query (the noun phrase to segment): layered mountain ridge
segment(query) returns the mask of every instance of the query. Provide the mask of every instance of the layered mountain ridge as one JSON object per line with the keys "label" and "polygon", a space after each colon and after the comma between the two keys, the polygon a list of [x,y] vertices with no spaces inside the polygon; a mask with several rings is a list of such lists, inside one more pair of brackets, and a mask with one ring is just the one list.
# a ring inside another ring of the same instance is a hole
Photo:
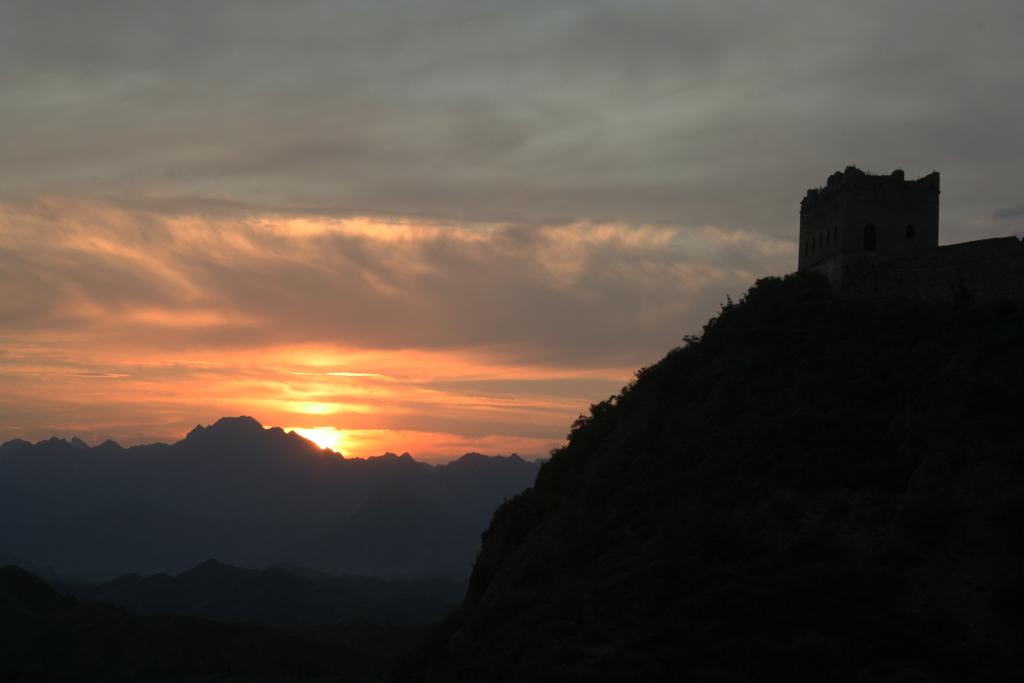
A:
{"label": "layered mountain ridge", "polygon": [[[142,615],[95,600],[80,602],[71,594],[62,595],[36,576],[16,566],[0,567],[0,679],[7,681],[30,681],[36,683],[74,683],[80,681],[260,680],[354,680],[377,680],[396,653],[407,650],[422,633],[422,627],[365,624],[329,625],[303,629],[280,629],[246,623],[233,623],[172,614]],[[213,575],[231,574],[231,568],[209,566],[200,568],[192,578],[207,584],[219,582]]]}
{"label": "layered mountain ridge", "polygon": [[[391,453],[365,459],[345,458],[292,432],[264,428],[255,418],[224,418],[207,427],[197,426],[181,442],[122,448],[111,440],[91,449],[79,440],[52,439],[34,444],[16,440],[0,445],[0,550],[62,573],[103,580],[127,573],[179,573],[211,557],[233,565],[262,568],[283,562],[306,564],[331,573],[374,573],[391,576],[447,576],[464,579],[477,552],[479,537],[499,503],[531,485],[538,467],[516,456],[487,456],[471,453],[446,465],[434,466]],[[362,508],[382,491],[393,490],[404,489],[405,511],[372,523]],[[378,538],[375,550],[349,546],[359,535]],[[401,555],[398,539],[418,548],[417,553]],[[348,535],[332,530],[347,525]]]}
{"label": "layered mountain ridge", "polygon": [[363,622],[385,625],[414,626],[440,621],[458,605],[465,593],[465,582],[438,578],[423,580],[388,580],[365,576],[333,576],[285,563],[265,570],[241,569],[210,559],[174,577],[163,573],[143,577],[138,574],[128,574],[101,584],[87,586],[50,581],[50,585],[62,594],[70,594],[82,601],[94,600],[114,605],[135,613],[153,615],[176,614],[220,621],[244,622],[284,628],[306,628],[329,624],[351,624]]}

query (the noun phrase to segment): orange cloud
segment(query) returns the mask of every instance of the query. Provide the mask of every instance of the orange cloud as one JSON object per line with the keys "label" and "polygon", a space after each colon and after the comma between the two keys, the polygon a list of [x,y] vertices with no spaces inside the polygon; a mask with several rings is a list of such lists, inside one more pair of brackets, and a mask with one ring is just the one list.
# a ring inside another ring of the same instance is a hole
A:
{"label": "orange cloud", "polygon": [[[352,458],[378,455],[386,450],[411,452],[419,459],[446,461],[470,450],[485,451],[496,448],[539,457],[561,441],[567,425],[587,405],[595,386],[603,388],[598,399],[622,386],[624,370],[590,368],[574,374],[546,368],[512,367],[490,362],[479,354],[412,352],[340,352],[331,348],[281,347],[224,355],[204,352],[203,357],[166,360],[141,355],[125,358],[102,352],[51,355],[50,349],[24,346],[6,351],[0,373],[8,390],[0,399],[8,424],[0,425],[0,438],[45,438],[42,427],[53,429],[55,417],[62,426],[56,431],[90,432],[89,444],[111,437],[125,445],[143,441],[180,439],[197,422],[206,424],[223,415],[251,414],[268,426],[284,426]],[[517,383],[512,389],[481,389],[480,383],[508,381],[512,377]]]}
{"label": "orange cloud", "polygon": [[78,200],[50,199],[27,205],[0,205],[0,381],[1,438],[47,438],[55,425],[95,442],[108,437],[126,444],[180,438],[197,423],[208,424],[225,415],[250,414],[266,424],[294,428],[349,456],[369,456],[388,449],[433,459],[455,457],[468,450],[503,450],[538,456],[560,442],[573,419],[590,404],[618,391],[636,368],[654,360],[699,326],[721,299],[714,291],[751,275],[714,256],[716,249],[782,259],[788,252],[770,239],[707,228],[575,224],[528,229],[490,225],[454,225],[315,216],[160,215]]}

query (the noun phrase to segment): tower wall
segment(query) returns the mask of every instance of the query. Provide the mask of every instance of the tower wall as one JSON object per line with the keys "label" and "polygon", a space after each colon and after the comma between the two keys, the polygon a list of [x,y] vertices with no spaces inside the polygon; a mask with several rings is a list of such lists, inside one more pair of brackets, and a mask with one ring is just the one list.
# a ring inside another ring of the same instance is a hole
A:
{"label": "tower wall", "polygon": [[[938,218],[939,174],[935,172],[917,180],[907,181],[900,170],[886,176],[869,175],[851,166],[844,171],[833,174],[825,187],[810,190],[801,202],[799,270],[819,270],[832,280],[842,277],[843,268],[849,256],[864,254],[893,254],[898,252],[938,247]],[[873,225],[873,245],[865,242],[865,232],[870,230]],[[908,226],[913,226],[912,236],[908,234]]]}
{"label": "tower wall", "polygon": [[[869,175],[851,166],[832,175],[825,187],[809,190],[801,203],[799,270],[818,271],[827,277],[837,297],[856,299],[908,298],[929,300],[990,302],[1002,299],[1024,299],[1024,242],[1012,236],[938,247],[940,175],[936,172],[914,181],[906,181],[901,170],[886,176]],[[906,226],[913,226],[912,236]],[[866,243],[868,230],[872,236]]]}
{"label": "tower wall", "polygon": [[889,257],[850,257],[844,265],[844,277],[833,281],[833,291],[843,298],[881,300],[903,298],[942,301],[951,301],[961,298],[979,303],[986,303],[1004,299],[1024,299],[1024,242],[1010,236],[974,241],[924,250],[905,251]]}

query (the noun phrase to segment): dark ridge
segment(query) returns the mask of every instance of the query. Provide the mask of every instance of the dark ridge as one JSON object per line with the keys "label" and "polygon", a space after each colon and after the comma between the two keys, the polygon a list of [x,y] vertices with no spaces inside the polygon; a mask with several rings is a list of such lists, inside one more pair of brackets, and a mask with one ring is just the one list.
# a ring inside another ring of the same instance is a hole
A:
{"label": "dark ridge", "polygon": [[12,452],[22,447],[31,445],[30,442],[20,439],[13,439],[13,440],[5,442],[0,446],[0,457],[9,452]]}
{"label": "dark ridge", "polygon": [[[0,461],[0,549],[65,575],[104,580],[130,572],[177,574],[212,556],[233,565],[264,567],[297,559],[290,552],[355,514],[370,494],[395,479],[454,519],[448,532],[435,529],[435,536],[458,534],[467,524],[472,530],[474,547],[458,551],[443,568],[444,576],[465,579],[481,533],[500,503],[533,483],[538,466],[517,459],[479,456],[469,469],[462,460],[447,468],[417,462],[408,454],[362,459],[341,457],[292,432],[262,428],[253,418],[229,418],[191,432],[188,437],[172,445],[154,444],[123,449],[111,440],[86,452],[60,438],[34,444],[9,442]],[[418,561],[405,566],[388,565],[395,575],[411,576],[430,569]],[[405,526],[412,528],[419,522],[412,515]]]}
{"label": "dark ridge", "polygon": [[16,565],[9,565],[0,568],[0,621],[6,627],[5,631],[18,624],[31,621],[41,621],[51,617],[61,611],[66,605],[64,598],[40,578]]}
{"label": "dark ridge", "polygon": [[48,582],[61,593],[70,593],[81,601],[96,600],[141,614],[158,615],[169,613],[227,622],[246,622],[285,628],[308,628],[328,624],[373,623],[383,625],[416,627],[441,620],[457,607],[465,593],[466,582],[442,579],[418,580],[389,580],[359,576],[333,576],[297,565],[281,565],[265,570],[242,569],[211,559],[173,577],[163,573],[144,577],[138,574],[128,574],[98,585],[74,585],[59,581]]}
{"label": "dark ridge", "polygon": [[1024,681],[1024,534],[1020,531],[1024,500],[1024,305],[1019,302],[976,306],[905,301],[858,302],[833,300],[824,277],[807,273],[761,280],[737,303],[729,301],[697,336],[644,370],[618,395],[594,405],[572,425],[568,444],[541,467],[535,486],[501,505],[485,533],[464,603],[398,672],[396,681],[588,681],[609,680],[780,681]]}
{"label": "dark ridge", "polygon": [[407,651],[423,632],[422,627],[404,627],[361,624],[320,626],[312,629],[275,629],[243,623],[227,623],[176,615],[146,616],[96,601],[79,602],[72,596],[63,596],[37,577],[14,565],[0,568],[0,681],[73,683],[95,681],[246,680],[378,680],[398,652]]}

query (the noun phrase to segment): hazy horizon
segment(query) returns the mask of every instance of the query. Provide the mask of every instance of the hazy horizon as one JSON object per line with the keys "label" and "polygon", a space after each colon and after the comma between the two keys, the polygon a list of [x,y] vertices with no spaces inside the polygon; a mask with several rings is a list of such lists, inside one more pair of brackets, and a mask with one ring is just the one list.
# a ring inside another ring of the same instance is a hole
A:
{"label": "hazy horizon", "polygon": [[[504,458],[516,456],[528,462],[546,461],[550,454],[521,454],[514,452],[504,454],[480,453],[476,451],[468,451],[447,459],[424,460],[407,451],[385,451],[375,454],[356,456],[348,456],[333,449],[329,446],[320,446],[317,442],[317,437],[325,437],[329,439],[330,435],[318,434],[316,429],[285,429],[277,425],[265,425],[261,424],[264,430],[280,429],[289,434],[293,432],[306,439],[326,451],[331,451],[344,458],[364,459],[392,456],[402,457],[406,455],[410,456],[413,460],[427,464],[440,465],[449,464],[469,455],[481,455],[491,458],[495,457]],[[33,442],[26,440],[21,440],[34,445],[38,445],[56,439],[72,445],[75,439],[85,443],[78,436],[64,437],[53,436]],[[163,444],[172,445],[184,440],[188,435],[171,442],[161,442],[157,441],[145,443],[125,445],[120,443],[113,439],[109,440],[126,449],[135,446],[146,446]],[[197,424],[193,429],[209,429],[214,423],[205,425]],[[231,419],[244,418],[253,416],[225,416],[221,419]],[[0,442],[0,445],[18,441],[16,438]],[[85,444],[92,449],[100,444]]]}

